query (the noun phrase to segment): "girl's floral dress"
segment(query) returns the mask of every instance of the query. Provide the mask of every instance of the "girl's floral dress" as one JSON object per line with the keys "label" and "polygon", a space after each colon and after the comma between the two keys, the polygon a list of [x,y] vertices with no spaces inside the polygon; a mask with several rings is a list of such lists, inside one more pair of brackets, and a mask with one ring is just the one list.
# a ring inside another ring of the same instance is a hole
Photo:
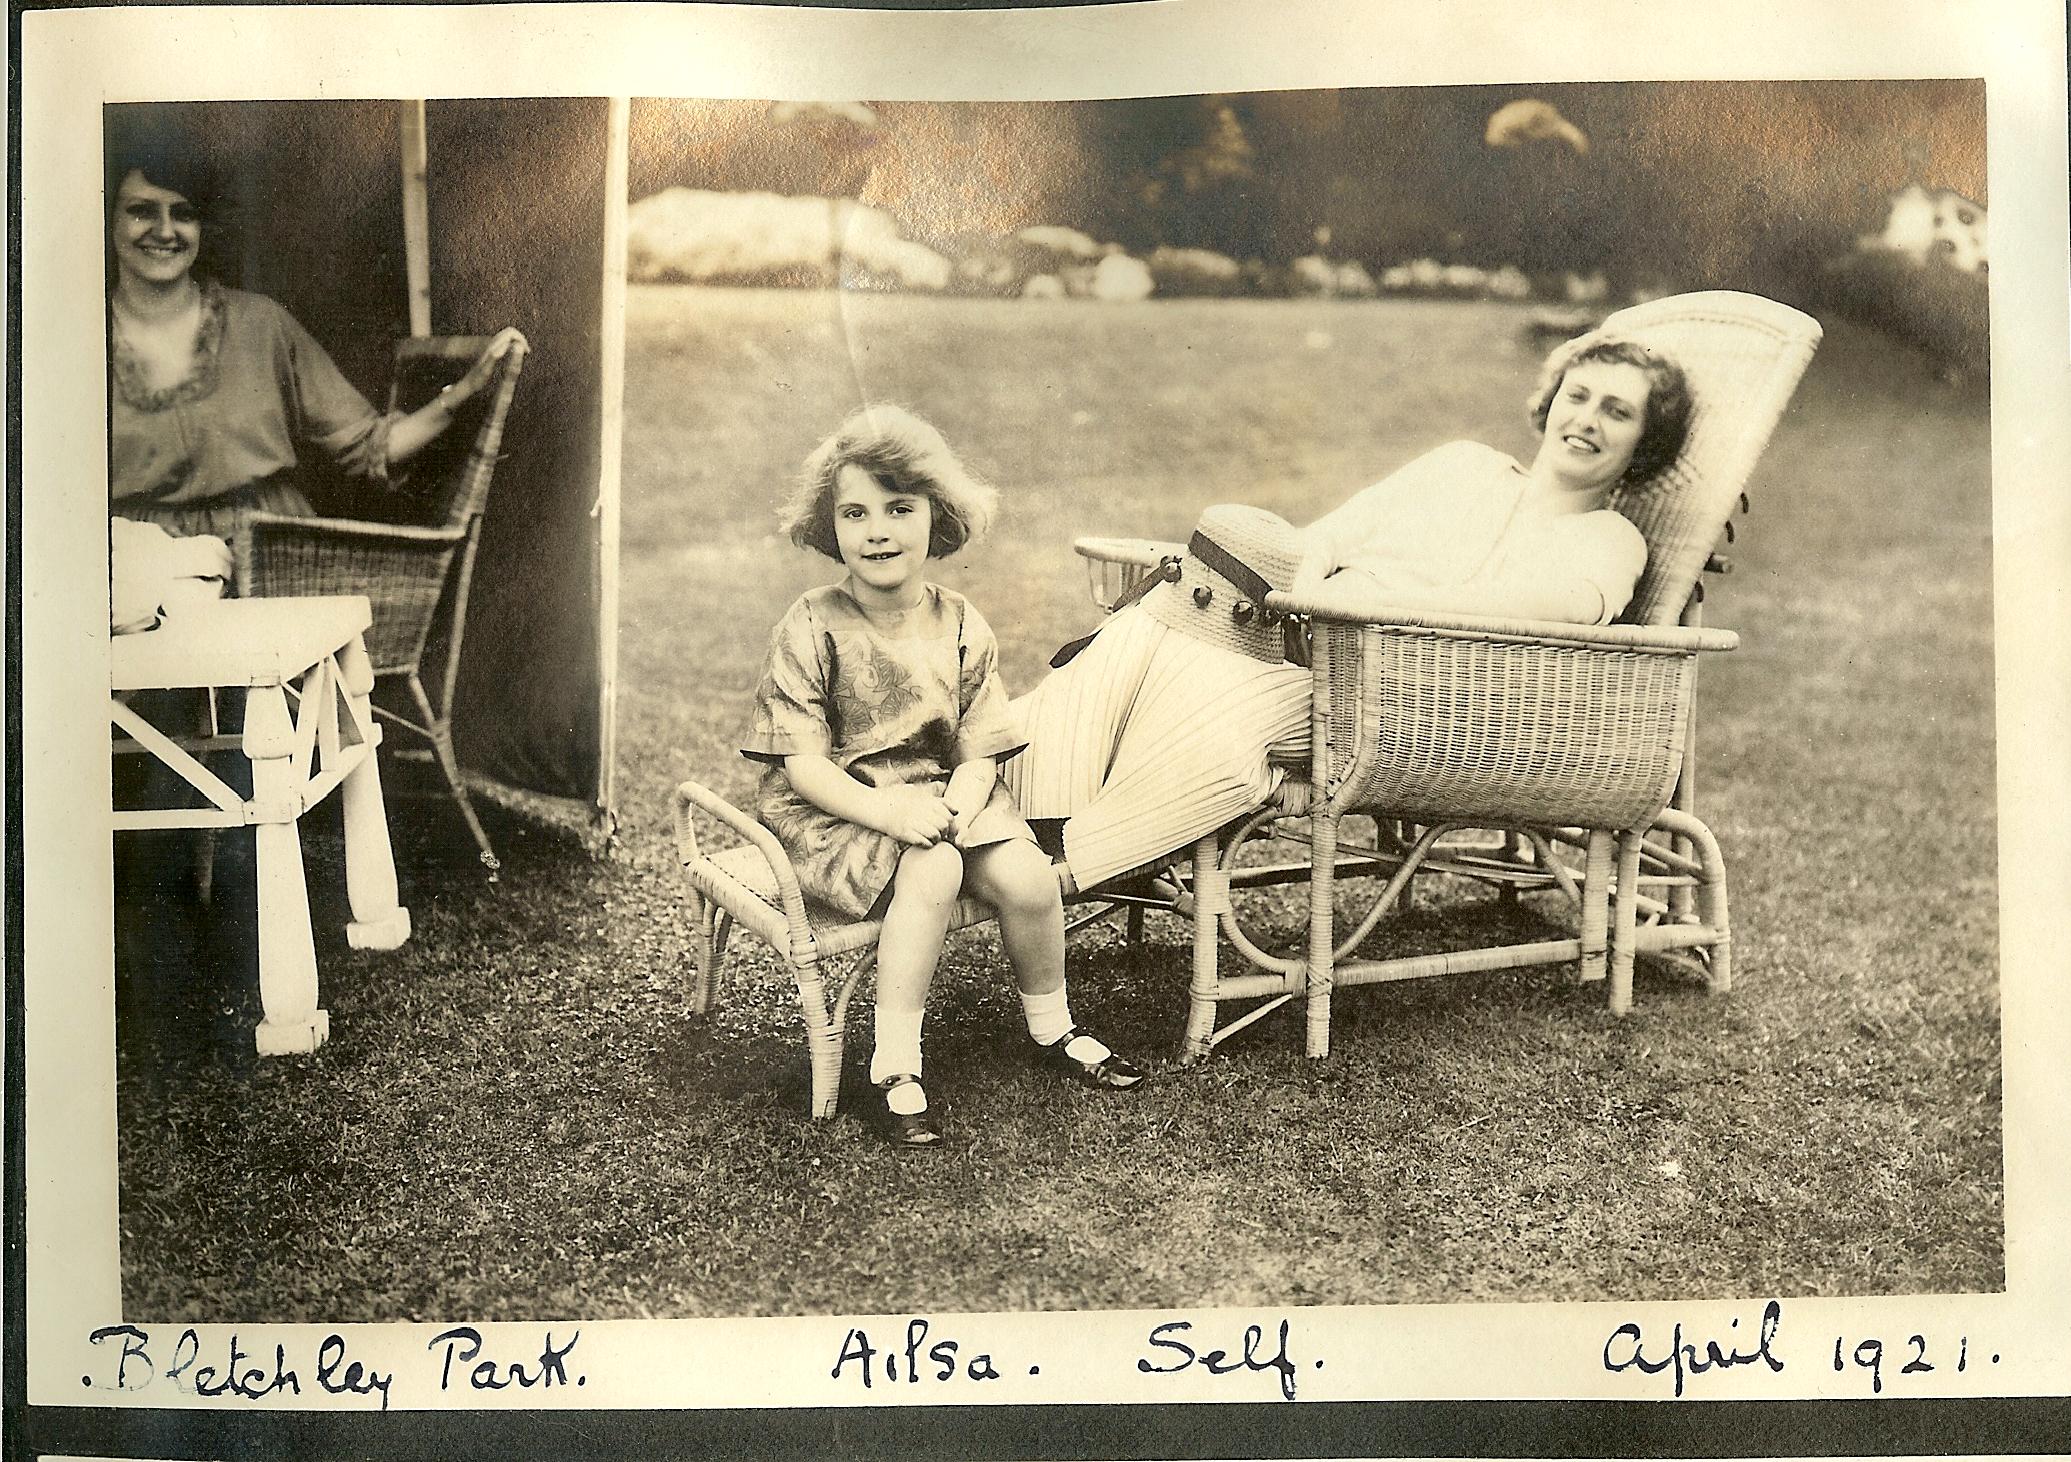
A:
{"label": "girl's floral dress", "polygon": [[[793,791],[780,765],[788,755],[821,754],[867,785],[921,784],[941,792],[961,760],[1008,756],[1022,747],[997,670],[998,647],[990,627],[974,607],[955,592],[928,584],[917,607],[901,611],[865,609],[844,582],[807,591],[774,628],[743,755],[767,763],[758,792],[756,812],[789,852],[806,897],[856,919],[878,915],[906,843],[823,811]],[[972,821],[963,839],[964,848],[1033,837],[1003,786],[996,783],[986,806]]]}

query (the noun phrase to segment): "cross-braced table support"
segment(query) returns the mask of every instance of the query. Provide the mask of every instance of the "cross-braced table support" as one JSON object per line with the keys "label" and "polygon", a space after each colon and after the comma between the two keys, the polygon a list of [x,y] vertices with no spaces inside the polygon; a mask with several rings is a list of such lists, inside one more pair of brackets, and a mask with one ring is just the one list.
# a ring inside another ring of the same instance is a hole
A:
{"label": "cross-braced table support", "polygon": [[[264,1017],[256,1033],[257,1050],[266,1055],[314,1052],[328,1037],[328,1013],[318,1005],[318,982],[298,826],[300,815],[339,787],[344,822],[350,945],[364,949],[394,949],[410,936],[409,912],[400,905],[375,750],[382,739],[368,699],[375,679],[360,638],[370,619],[366,599],[351,597],[241,601],[189,608],[170,624],[148,635],[120,638],[114,644],[111,720],[121,733],[115,749],[150,753],[204,797],[205,808],[116,809],[116,829],[252,826],[255,832],[260,986]],[[124,692],[145,689],[243,687],[245,707],[242,737],[175,735],[151,724],[122,697]],[[250,760],[252,793],[241,796],[197,755],[234,749]]]}

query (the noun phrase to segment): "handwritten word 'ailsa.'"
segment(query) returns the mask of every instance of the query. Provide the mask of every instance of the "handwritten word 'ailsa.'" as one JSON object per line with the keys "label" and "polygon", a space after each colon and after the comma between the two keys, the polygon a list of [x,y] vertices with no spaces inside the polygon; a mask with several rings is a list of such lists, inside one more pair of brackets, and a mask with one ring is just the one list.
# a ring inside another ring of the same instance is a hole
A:
{"label": "handwritten word 'ailsa.'", "polygon": [[[976,1352],[960,1364],[958,1354],[963,1343],[955,1339],[941,1339],[923,1349],[932,1328],[928,1320],[916,1317],[907,1322],[903,1348],[873,1345],[867,1331],[859,1327],[849,1329],[829,1376],[839,1381],[853,1364],[852,1375],[859,1376],[865,1389],[872,1385],[874,1373],[881,1370],[883,1379],[892,1382],[998,1381],[1001,1377],[989,1352]],[[1039,1374],[1039,1366],[1028,1366],[1029,1375]]]}
{"label": "handwritten word 'ailsa.'", "polygon": [[[300,1371],[289,1363],[286,1345],[275,1344],[270,1363],[245,1353],[235,1332],[230,1335],[225,1352],[204,1361],[202,1342],[197,1329],[183,1328],[163,1364],[153,1356],[149,1331],[127,1324],[101,1327],[89,1333],[88,1340],[98,1347],[120,1342],[120,1349],[113,1352],[112,1390],[139,1391],[161,1380],[184,1392],[207,1399],[262,1400],[272,1397],[304,1394]],[[320,1393],[336,1396],[378,1396],[380,1409],[387,1410],[394,1374],[375,1369],[349,1357],[346,1339],[333,1332],[320,1343],[312,1373],[313,1384]],[[101,1384],[90,1374],[81,1383],[90,1388]]]}
{"label": "handwritten word 'ailsa.'", "polygon": [[[1781,1326],[1782,1306],[1772,1299],[1763,1310],[1753,1350],[1738,1349],[1745,1337],[1734,1337],[1733,1348],[1723,1348],[1719,1339],[1706,1339],[1702,1345],[1686,1338],[1682,1322],[1675,1322],[1667,1355],[1648,1355],[1643,1327],[1634,1321],[1617,1326],[1603,1345],[1603,1363],[1606,1370],[1616,1374],[1633,1368],[1650,1375],[1673,1369],[1673,1395],[1683,1397],[1688,1377],[1759,1363],[1766,1365],[1771,1373],[1782,1373],[1785,1364],[1772,1348]],[[1740,1322],[1738,1316],[1729,1321],[1729,1329],[1738,1329]]]}

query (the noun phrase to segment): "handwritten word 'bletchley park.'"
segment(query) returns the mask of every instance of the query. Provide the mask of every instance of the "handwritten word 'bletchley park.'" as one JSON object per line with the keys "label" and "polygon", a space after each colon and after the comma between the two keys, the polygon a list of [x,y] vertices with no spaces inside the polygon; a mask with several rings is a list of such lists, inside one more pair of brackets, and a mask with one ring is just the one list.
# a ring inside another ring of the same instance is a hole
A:
{"label": "handwritten word 'bletchley park.'", "polygon": [[[1786,1371],[1783,1307],[1779,1301],[1768,1301],[1752,1334],[1741,1333],[1739,1316],[1728,1321],[1729,1336],[1690,1339],[1681,1320],[1674,1323],[1665,1350],[1650,1340],[1639,1322],[1627,1322],[1614,1329],[1603,1345],[1602,1358],[1605,1371],[1652,1376],[1671,1371],[1674,1396],[1683,1396],[1695,1377],[1757,1365],[1774,1375]],[[1968,1335],[1933,1343],[1924,1334],[1916,1332],[1889,1346],[1882,1337],[1833,1335],[1831,1343],[1831,1369],[1837,1373],[1860,1372],[1866,1379],[1873,1396],[1906,1378],[1947,1370],[1961,1375],[1972,1367],[1972,1351]],[[1997,1352],[1988,1352],[1979,1358],[1994,1367],[2002,1360]],[[1821,1332],[1817,1352],[1823,1359],[1828,1353],[1826,1332]]]}
{"label": "handwritten word 'bletchley park.'", "polygon": [[[380,1410],[387,1411],[397,1372],[379,1369],[351,1356],[346,1338],[334,1331],[323,1338],[312,1356],[292,1361],[286,1343],[273,1344],[270,1356],[244,1350],[235,1331],[220,1349],[208,1348],[195,1328],[181,1329],[169,1352],[154,1349],[151,1333],[136,1326],[125,1324],[96,1328],[87,1338],[109,1354],[109,1370],[101,1376],[83,1375],[84,1387],[134,1393],[160,1383],[207,1400],[256,1401],[309,1395],[377,1399]],[[515,1359],[488,1355],[483,1334],[464,1324],[441,1331],[426,1344],[425,1378],[435,1378],[438,1392],[469,1395],[479,1404],[497,1393],[516,1395],[587,1384],[587,1375],[570,1372],[568,1361],[581,1336],[579,1329],[559,1346],[548,1329],[537,1354]]]}

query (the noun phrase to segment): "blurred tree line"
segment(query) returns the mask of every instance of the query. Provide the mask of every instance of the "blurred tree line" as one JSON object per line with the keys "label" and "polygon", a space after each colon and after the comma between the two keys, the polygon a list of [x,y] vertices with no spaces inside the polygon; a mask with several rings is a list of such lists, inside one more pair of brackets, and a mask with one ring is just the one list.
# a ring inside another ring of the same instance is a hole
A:
{"label": "blurred tree line", "polygon": [[[892,212],[908,236],[954,253],[960,240],[1061,223],[1142,253],[1160,244],[1197,247],[1275,265],[1312,252],[1382,266],[1422,257],[1489,268],[1512,264],[1535,276],[1602,273],[1612,287],[1746,287],[1792,299],[1814,292],[1822,267],[1883,223],[1888,193],[1915,182],[1985,200],[1983,84],[1939,80],[1751,83],[1630,83],[1334,90],[1052,103],[893,103],[843,106],[666,100],[635,102],[630,190],[636,199],[672,186],[852,197]],[[1490,119],[1522,100],[1547,109],[1492,142]]]}

